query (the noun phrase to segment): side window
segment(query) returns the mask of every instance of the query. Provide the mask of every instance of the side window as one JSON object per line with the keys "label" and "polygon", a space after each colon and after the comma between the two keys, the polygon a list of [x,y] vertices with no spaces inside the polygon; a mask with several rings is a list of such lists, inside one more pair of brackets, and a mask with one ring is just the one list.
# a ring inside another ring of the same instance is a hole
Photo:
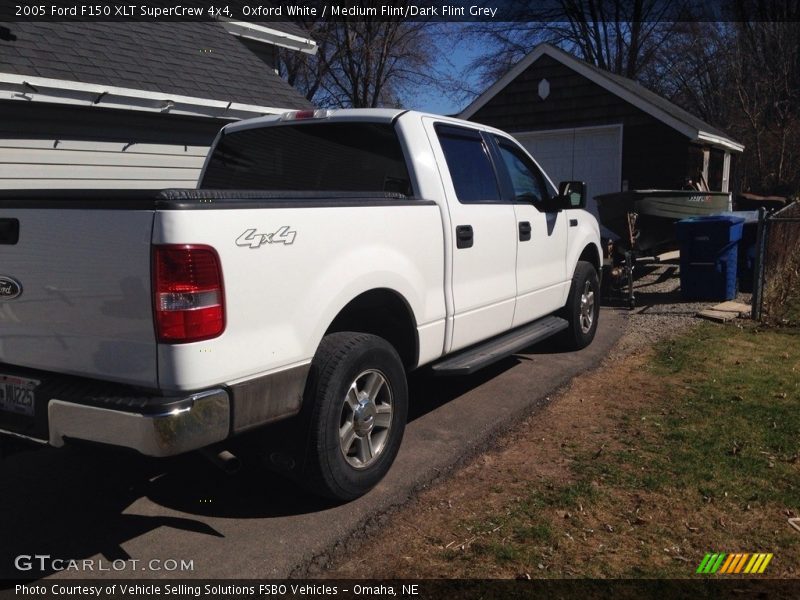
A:
{"label": "side window", "polygon": [[500,138],[496,138],[502,159],[510,178],[516,200],[528,202],[537,203],[549,198],[546,181],[534,163],[517,148],[512,144]]}
{"label": "side window", "polygon": [[501,198],[498,184],[495,173],[489,157],[489,152],[479,134],[464,130],[463,135],[457,128],[437,128],[437,133],[447,164],[459,202],[463,203],[500,202]]}

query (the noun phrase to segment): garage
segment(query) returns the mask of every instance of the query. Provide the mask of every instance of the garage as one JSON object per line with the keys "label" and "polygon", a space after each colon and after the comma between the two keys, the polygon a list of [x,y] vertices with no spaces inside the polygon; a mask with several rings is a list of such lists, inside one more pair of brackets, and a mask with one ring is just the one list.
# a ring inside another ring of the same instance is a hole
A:
{"label": "garage", "polygon": [[[723,132],[631,79],[606,71],[549,44],[540,44],[461,112],[460,117],[504,130],[515,135],[544,168],[553,181],[582,180],[587,182],[589,197],[626,190],[662,189],[667,190],[683,189],[688,180],[703,182],[710,191],[728,191],[736,156],[744,147]],[[590,208],[597,210],[592,199]]]}

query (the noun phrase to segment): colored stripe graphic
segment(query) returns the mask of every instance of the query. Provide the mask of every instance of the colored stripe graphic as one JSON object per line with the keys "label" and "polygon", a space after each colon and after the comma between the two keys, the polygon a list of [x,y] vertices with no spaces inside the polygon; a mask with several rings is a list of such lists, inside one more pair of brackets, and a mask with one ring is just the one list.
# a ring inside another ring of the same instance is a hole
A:
{"label": "colored stripe graphic", "polygon": [[725,553],[720,553],[717,559],[711,568],[710,572],[713,573],[711,574],[716,573],[722,563],[722,562],[725,557]]}
{"label": "colored stripe graphic", "polygon": [[733,572],[739,574],[742,569],[745,563],[745,562],[750,555],[748,553],[744,553],[739,561],[736,566],[736,567]]}
{"label": "colored stripe graphic", "polygon": [[719,554],[715,553],[710,556],[710,557],[703,570],[702,573],[707,574],[711,572],[711,569],[715,562],[716,562],[718,555]]}
{"label": "colored stripe graphic", "polygon": [[733,554],[729,554],[720,571],[720,573],[726,573],[735,555]]}
{"label": "colored stripe graphic", "polygon": [[703,559],[698,567],[696,571],[696,573],[703,573],[705,572],[705,568],[710,559],[711,555],[710,553],[706,553]]}
{"label": "colored stripe graphic", "polygon": [[755,563],[761,559],[761,555],[759,554],[753,554],[743,571],[745,574],[749,574]]}
{"label": "colored stripe graphic", "polygon": [[725,574],[732,573],[740,560],[742,556],[741,553],[735,553],[731,555],[731,560],[726,564],[726,568],[720,572]]}
{"label": "colored stripe graphic", "polygon": [[696,573],[701,574],[713,574],[717,573],[722,574],[763,574],[767,566],[774,556],[770,553],[735,553],[731,554],[721,553],[706,553],[700,564],[697,568]]}
{"label": "colored stripe graphic", "polygon": [[759,567],[758,574],[763,573],[766,568],[766,567],[772,559],[773,558],[773,554],[772,553],[768,553],[761,564],[760,569]]}
{"label": "colored stripe graphic", "polygon": [[750,562],[745,569],[745,573],[757,573],[760,566],[766,555],[762,553],[754,555]]}

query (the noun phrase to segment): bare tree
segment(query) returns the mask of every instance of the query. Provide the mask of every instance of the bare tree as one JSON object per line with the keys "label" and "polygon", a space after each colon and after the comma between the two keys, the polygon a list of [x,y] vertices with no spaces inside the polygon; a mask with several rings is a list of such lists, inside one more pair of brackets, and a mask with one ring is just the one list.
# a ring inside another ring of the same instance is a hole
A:
{"label": "bare tree", "polygon": [[399,104],[401,92],[411,86],[434,82],[429,70],[433,63],[432,46],[425,23],[394,21],[362,21],[341,23],[334,31],[334,51],[330,57],[321,57],[326,61],[327,75],[322,84],[333,104],[356,107],[370,107]]}
{"label": "bare tree", "polygon": [[[732,75],[739,107],[744,117],[743,132],[754,145],[750,163],[750,185],[765,191],[797,194],[800,189],[800,153],[797,142],[800,131],[800,107],[797,102],[800,95],[800,32],[796,22],[800,13],[797,2],[761,1],[754,8],[751,3],[739,3],[742,10],[757,8],[760,12],[748,14],[759,20],[743,20],[737,24],[736,53]],[[795,11],[792,15],[785,12],[793,3]],[[766,17],[776,20],[760,20]]]}
{"label": "bare tree", "polygon": [[686,21],[676,23],[669,38],[661,45],[653,61],[638,77],[639,81],[647,87],[661,94],[706,121],[723,129],[732,125],[733,111],[729,95],[733,92],[729,74],[734,54],[731,42],[734,35],[732,22],[706,22]]}
{"label": "bare tree", "polygon": [[476,23],[472,29],[472,34],[486,42],[493,51],[475,61],[470,67],[479,70],[489,79],[497,79],[538,44],[544,42],[554,44],[603,69],[632,78],[638,77],[645,67],[652,62],[659,48],[669,36],[675,24],[670,18],[680,14],[683,9],[681,3],[671,3],[660,0],[555,0],[542,4],[519,2],[515,15],[517,20],[512,23]]}
{"label": "bare tree", "polygon": [[383,20],[366,18],[362,20],[330,21],[306,21],[300,23],[318,43],[318,51],[315,57],[286,52],[281,54],[280,72],[290,83],[302,91],[308,99],[321,106],[362,107],[396,106],[402,103],[404,94],[421,86],[439,86],[442,79],[434,70],[436,54],[435,25],[424,22],[410,22],[399,19]]}
{"label": "bare tree", "polygon": [[333,30],[337,24],[332,22],[319,20],[312,18],[305,18],[297,22],[317,44],[317,57],[287,49],[279,49],[278,73],[284,78],[296,89],[302,92],[308,100],[314,102],[321,89],[322,83],[327,71],[328,60],[320,60],[319,56],[329,56],[332,52],[329,41],[333,36]]}
{"label": "bare tree", "polygon": [[797,26],[800,9],[799,0],[737,0],[734,13],[726,15],[728,21],[717,23],[680,23],[658,55],[655,88],[667,97],[708,122],[726,131],[745,144],[746,149],[737,167],[738,188],[762,193],[797,194],[800,189],[800,151],[796,142],[800,133],[800,107],[797,100],[800,95],[800,30]]}

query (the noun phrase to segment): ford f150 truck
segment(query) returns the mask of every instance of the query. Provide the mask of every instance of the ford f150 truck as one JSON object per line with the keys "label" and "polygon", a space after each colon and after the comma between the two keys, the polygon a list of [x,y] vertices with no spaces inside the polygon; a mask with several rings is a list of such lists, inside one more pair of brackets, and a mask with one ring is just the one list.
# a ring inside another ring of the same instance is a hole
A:
{"label": "ford f150 truck", "polygon": [[152,191],[72,190],[5,191],[0,194],[0,431],[62,446],[67,439],[86,440],[132,448],[150,456],[168,456],[206,447],[269,423],[294,416],[303,428],[303,456],[295,471],[312,491],[341,500],[353,499],[371,489],[391,467],[403,437],[408,403],[406,373],[427,364],[434,375],[467,374],[553,334],[568,348],[579,349],[592,342],[598,324],[598,276],[601,260],[598,222],[585,209],[585,191],[581,182],[564,182],[558,192],[533,158],[507,133],[477,124],[406,110],[299,111],[224,126],[210,150],[197,189]]}

